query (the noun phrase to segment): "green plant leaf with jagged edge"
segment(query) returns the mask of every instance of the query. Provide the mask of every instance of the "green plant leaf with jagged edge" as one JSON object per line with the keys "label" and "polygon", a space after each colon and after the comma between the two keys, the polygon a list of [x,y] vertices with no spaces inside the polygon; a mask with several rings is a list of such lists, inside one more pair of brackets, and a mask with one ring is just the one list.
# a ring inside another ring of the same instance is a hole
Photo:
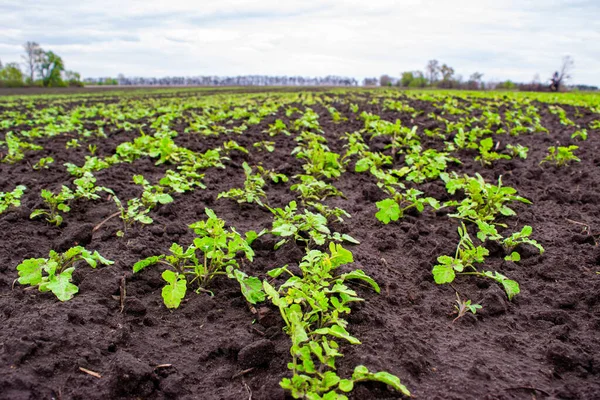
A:
{"label": "green plant leaf with jagged edge", "polygon": [[[213,210],[206,208],[205,213],[208,218],[189,225],[196,235],[192,243],[186,248],[176,243],[172,244],[169,250],[169,254],[163,254],[148,257],[137,262],[133,266],[133,272],[138,273],[149,266],[160,264],[167,267],[168,275],[168,288],[163,290],[163,297],[165,304],[168,308],[178,308],[187,288],[194,289],[197,293],[202,292],[213,294],[209,289],[211,281],[218,276],[225,275],[238,281],[243,295],[252,305],[263,300],[262,283],[257,278],[249,276],[238,268],[237,254],[242,252],[249,261],[253,260],[254,252],[250,246],[253,240],[262,234],[251,231],[247,232],[244,238],[232,228],[226,229],[224,220],[217,217]],[[177,297],[183,293],[181,299]]]}
{"label": "green plant leaf with jagged edge", "polygon": [[12,191],[8,192],[0,192],[0,215],[7,210],[12,207],[20,207],[21,203],[21,198],[25,192],[27,186],[23,185],[17,185]]}
{"label": "green plant leaf with jagged edge", "polygon": [[75,285],[71,283],[72,279],[72,274],[75,269],[78,262],[84,261],[93,268],[96,268],[99,263],[105,265],[110,265],[114,263],[100,255],[97,251],[91,252],[81,246],[75,246],[62,253],[58,253],[52,250],[50,252],[48,258],[33,258],[27,259],[20,263],[17,267],[19,277],[17,281],[21,284],[36,287],[42,292],[50,291],[61,301],[65,301],[69,300],[78,292],[79,288]]}
{"label": "green plant leaf with jagged edge", "polygon": [[281,379],[280,385],[296,399],[348,399],[343,393],[351,392],[357,383],[377,380],[408,396],[410,392],[400,381],[398,377],[384,371],[372,373],[362,365],[357,366],[351,378],[341,378],[336,371],[336,360],[341,357],[339,341],[357,345],[361,342],[347,330],[348,322],[342,317],[351,312],[350,303],[364,301],[346,283],[352,280],[360,280],[369,284],[379,293],[379,286],[361,270],[355,270],[339,275],[335,274],[336,269],[353,262],[353,254],[339,244],[330,242],[329,253],[313,250],[308,251],[299,265],[301,275],[296,275],[286,266],[269,271],[268,275],[274,278],[280,278],[284,273],[290,277],[276,289],[267,280],[263,281],[264,292],[273,305],[279,308],[285,325],[284,330],[290,337],[292,361],[287,365],[293,376]]}

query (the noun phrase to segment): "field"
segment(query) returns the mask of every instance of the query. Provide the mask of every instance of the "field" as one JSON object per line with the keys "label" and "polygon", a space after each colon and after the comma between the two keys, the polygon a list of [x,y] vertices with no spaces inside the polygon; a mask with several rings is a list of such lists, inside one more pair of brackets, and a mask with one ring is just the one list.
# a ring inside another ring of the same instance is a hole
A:
{"label": "field", "polygon": [[424,399],[590,399],[600,397],[600,101],[599,95],[329,89],[311,90],[145,90],[0,97],[0,399],[355,399],[419,398]]}

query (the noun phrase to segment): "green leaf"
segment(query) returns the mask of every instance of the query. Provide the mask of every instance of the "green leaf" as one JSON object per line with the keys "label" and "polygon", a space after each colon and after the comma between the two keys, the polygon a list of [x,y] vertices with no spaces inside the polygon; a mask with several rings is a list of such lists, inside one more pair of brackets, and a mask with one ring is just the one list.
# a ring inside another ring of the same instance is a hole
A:
{"label": "green leaf", "polygon": [[519,253],[517,252],[513,252],[509,255],[508,255],[504,258],[506,261],[510,261],[517,262],[521,260],[521,257]]}
{"label": "green leaf", "polygon": [[60,274],[56,276],[52,276],[47,284],[45,284],[45,288],[53,292],[60,301],[67,301],[71,299],[75,293],[79,290],[77,286],[71,283],[72,275],[75,268],[72,267],[65,270]]}
{"label": "green leaf", "polygon": [[347,340],[350,344],[361,344],[361,342],[356,338],[350,335],[346,330],[346,329],[339,325],[334,325],[329,328],[323,328],[313,331],[318,334],[325,335],[330,335],[339,338]]}
{"label": "green leaf", "polygon": [[351,243],[356,244],[360,244],[360,242],[349,235],[347,234],[342,234],[341,237],[344,240]]}
{"label": "green leaf", "polygon": [[480,146],[483,151],[490,151],[493,146],[493,138],[492,140],[491,136],[480,141]]}
{"label": "green leaf", "polygon": [[338,388],[342,391],[347,393],[352,391],[354,387],[354,383],[352,380],[346,379],[341,379],[339,383]]}
{"label": "green leaf", "polygon": [[328,389],[336,385],[340,382],[340,379],[335,372],[331,371],[328,371],[323,374],[322,381],[322,383],[324,388]]}
{"label": "green leaf", "polygon": [[438,262],[441,262],[442,264],[435,265],[432,271],[434,278],[435,284],[441,284],[450,283],[454,281],[455,277],[455,272],[453,266],[454,259],[448,256],[442,256],[438,258]]}
{"label": "green leaf", "polygon": [[134,264],[133,269],[133,273],[136,273],[140,271],[146,267],[152,265],[156,263],[163,258],[164,258],[164,255],[160,255],[158,256],[152,256],[145,259],[139,261]]}
{"label": "green leaf", "polygon": [[362,172],[367,171],[370,167],[372,163],[370,159],[365,157],[357,161],[355,165],[355,172]]}
{"label": "green leaf", "polygon": [[250,277],[241,271],[237,270],[234,270],[234,275],[236,279],[239,283],[241,288],[242,293],[246,299],[249,303],[254,304],[264,301],[266,296],[264,291],[262,289],[263,285],[261,280],[256,277]]}
{"label": "green leaf", "polygon": [[43,258],[31,258],[25,260],[17,266],[18,274],[19,277],[18,282],[25,285],[28,284],[34,286],[39,284],[42,280],[42,269],[48,260]]}
{"label": "green leaf", "polygon": [[162,295],[164,303],[167,308],[178,308],[182,300],[185,296],[187,287],[187,282],[183,274],[177,274],[170,270],[165,270],[162,274],[162,278],[168,283],[162,290]]}
{"label": "green leaf", "polygon": [[109,260],[103,257],[98,251],[94,251],[94,252],[92,255],[93,259],[94,258],[102,264],[105,265],[110,265],[114,264],[114,261]]}
{"label": "green leaf", "polygon": [[341,278],[345,280],[348,279],[358,279],[370,284],[377,293],[380,293],[380,288],[378,284],[370,277],[365,274],[362,270],[354,270],[354,271],[344,274],[341,275]]}
{"label": "green leaf", "polygon": [[275,278],[279,277],[284,271],[285,273],[287,269],[287,265],[286,265],[282,267],[269,270],[267,273],[270,277]]}
{"label": "green leaf", "polygon": [[364,366],[360,365],[355,368],[352,378],[355,382],[366,381],[376,381],[384,383],[390,386],[399,391],[406,396],[410,396],[410,393],[406,387],[407,386],[402,385],[399,378],[387,372],[382,372],[372,373]]}
{"label": "green leaf", "polygon": [[172,197],[168,194],[160,194],[156,196],[157,201],[161,204],[166,204],[170,203],[174,201]]}
{"label": "green leaf", "polygon": [[342,265],[354,262],[353,261],[353,256],[351,251],[344,249],[342,245],[334,242],[330,242],[329,248],[331,255],[329,258],[329,260],[333,268],[336,268]]}
{"label": "green leaf", "polygon": [[501,281],[501,283],[504,288],[504,289],[507,294],[509,300],[512,300],[513,297],[520,293],[520,288],[518,282],[509,279],[505,279]]}
{"label": "green leaf", "polygon": [[376,205],[379,210],[376,214],[377,219],[387,225],[390,221],[396,221],[400,218],[401,212],[400,208],[398,204],[395,200],[387,198],[376,203]]}
{"label": "green leaf", "polygon": [[288,237],[294,235],[297,231],[297,227],[292,224],[284,223],[272,229],[271,233],[277,236]]}

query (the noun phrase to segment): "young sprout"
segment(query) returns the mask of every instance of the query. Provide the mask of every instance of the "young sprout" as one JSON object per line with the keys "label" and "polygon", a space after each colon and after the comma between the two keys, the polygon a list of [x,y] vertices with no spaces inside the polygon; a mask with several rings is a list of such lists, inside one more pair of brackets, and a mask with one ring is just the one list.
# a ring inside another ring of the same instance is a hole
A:
{"label": "young sprout", "polygon": [[580,162],[580,159],[572,152],[580,147],[573,145],[567,147],[565,146],[552,146],[547,149],[549,153],[540,163],[540,165],[545,162],[551,162],[558,167],[565,166],[571,161]]}
{"label": "young sprout", "polygon": [[457,320],[461,318],[469,312],[476,315],[477,310],[483,307],[479,304],[475,304],[477,303],[472,304],[471,300],[469,299],[462,300],[460,297],[458,292],[455,293],[457,298],[455,307],[456,311],[457,317],[453,319],[452,323],[456,322]]}

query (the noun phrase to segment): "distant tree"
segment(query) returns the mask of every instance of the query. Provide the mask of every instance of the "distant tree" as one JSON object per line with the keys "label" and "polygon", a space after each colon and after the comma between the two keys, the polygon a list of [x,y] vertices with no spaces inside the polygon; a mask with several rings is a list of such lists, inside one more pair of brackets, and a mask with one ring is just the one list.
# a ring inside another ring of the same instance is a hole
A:
{"label": "distant tree", "polygon": [[438,60],[432,59],[434,60],[429,60],[426,66],[426,74],[429,81],[429,84],[432,85],[437,81],[440,71],[439,63]]}
{"label": "distant tree", "polygon": [[62,58],[53,52],[49,51],[47,52],[43,52],[40,60],[39,67],[39,72],[41,76],[44,87],[55,87],[64,86],[61,74],[64,70],[64,64]]}
{"label": "distant tree", "polygon": [[363,86],[377,86],[378,82],[377,78],[364,78],[363,82]]}
{"label": "distant tree", "polygon": [[563,57],[561,66],[560,71],[556,71],[551,79],[550,90],[553,91],[559,91],[561,86],[572,77],[570,74],[574,66],[574,61],[571,56],[567,56]]}
{"label": "distant tree", "polygon": [[400,86],[405,87],[409,87],[411,83],[414,79],[415,78],[413,72],[411,71],[401,72],[400,85]]}
{"label": "distant tree", "polygon": [[18,63],[8,63],[0,69],[0,80],[4,86],[14,87],[23,86],[23,74]]}
{"label": "distant tree", "polygon": [[482,81],[483,73],[475,72],[471,74],[467,83],[467,87],[470,89],[480,89],[482,85]]}
{"label": "distant tree", "polygon": [[412,72],[413,78],[411,82],[410,81],[409,87],[422,88],[427,86],[428,79],[427,81],[427,79],[424,75],[422,71],[414,71]]}
{"label": "distant tree", "polygon": [[83,86],[83,82],[81,80],[81,75],[77,72],[68,70],[64,72],[64,79],[69,86],[76,86],[80,87]]}
{"label": "distant tree", "polygon": [[31,42],[27,41],[23,46],[25,53],[22,57],[26,65],[28,74],[29,73],[28,82],[33,84],[35,76],[35,72],[39,70],[39,66],[43,55],[43,51],[39,44],[35,42]]}
{"label": "distant tree", "polygon": [[384,87],[385,86],[391,86],[392,84],[393,78],[388,75],[382,75],[379,80],[380,86]]}
{"label": "distant tree", "polygon": [[516,84],[510,80],[506,80],[506,81],[498,83],[495,88],[498,89],[506,89],[511,90],[516,88]]}
{"label": "distant tree", "polygon": [[442,76],[442,80],[445,81],[450,81],[455,73],[454,69],[446,64],[443,64],[439,69],[440,72]]}

